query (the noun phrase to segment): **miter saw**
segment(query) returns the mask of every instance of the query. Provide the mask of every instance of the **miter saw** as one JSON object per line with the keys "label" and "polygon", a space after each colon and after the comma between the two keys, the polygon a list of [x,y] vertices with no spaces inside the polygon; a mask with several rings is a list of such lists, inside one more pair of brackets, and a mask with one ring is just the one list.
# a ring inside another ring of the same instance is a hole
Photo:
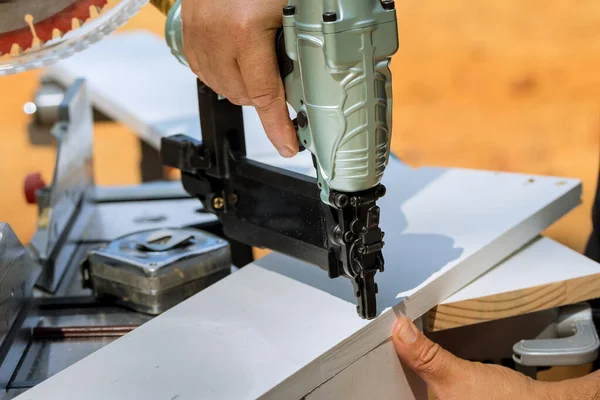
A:
{"label": "miter saw", "polygon": [[[219,216],[226,236],[253,246],[269,248],[315,264],[328,271],[330,278],[342,276],[352,279],[359,315],[369,319],[377,316],[375,273],[383,270],[383,232],[379,229],[380,211],[375,202],[386,193],[380,182],[389,157],[391,134],[392,100],[390,58],[399,46],[394,2],[390,0],[360,0],[333,2],[322,0],[290,0],[283,10],[283,24],[275,43],[288,102],[296,112],[295,123],[301,148],[311,152],[318,179],[311,178],[246,159],[242,111],[199,81],[198,91],[203,138],[202,143],[181,134],[163,139],[161,152],[165,164],[180,169],[185,189],[203,202],[205,208]],[[0,6],[0,75],[45,65],[79,50],[113,30],[146,3],[141,0],[57,0],[49,4],[34,0],[3,0]],[[166,37],[173,54],[185,64],[180,1],[158,0],[151,2],[167,14]]]}

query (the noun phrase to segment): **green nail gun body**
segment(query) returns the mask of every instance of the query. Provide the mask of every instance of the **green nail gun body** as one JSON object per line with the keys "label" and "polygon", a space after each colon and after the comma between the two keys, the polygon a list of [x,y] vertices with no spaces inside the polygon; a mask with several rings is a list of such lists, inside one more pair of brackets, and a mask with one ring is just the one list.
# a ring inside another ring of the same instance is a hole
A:
{"label": "green nail gun body", "polygon": [[389,155],[391,132],[392,92],[389,59],[398,49],[396,15],[393,7],[384,8],[379,0],[341,1],[332,7],[325,7],[326,1],[297,0],[284,9],[283,28],[285,51],[294,68],[283,71],[287,100],[306,123],[298,127],[299,141],[316,157],[318,178],[324,202],[329,202],[329,190],[351,193],[371,189],[380,183]]}
{"label": "green nail gun body", "polygon": [[[353,280],[358,312],[365,319],[377,316],[375,273],[383,270],[383,234],[379,227],[380,211],[375,202],[385,194],[385,188],[380,183],[389,157],[392,128],[392,91],[389,65],[391,56],[398,50],[398,34],[394,1],[366,0],[290,0],[283,10],[283,26],[275,42],[281,75],[284,82],[287,100],[297,113],[295,121],[299,141],[313,156],[321,202],[329,208],[331,217],[324,225],[336,259],[329,262],[328,270],[331,277],[345,276]],[[183,40],[180,0],[169,10],[166,28],[167,41],[174,55],[183,63],[187,65],[183,51]]]}
{"label": "green nail gun body", "polygon": [[[375,273],[383,270],[383,233],[379,227],[380,211],[375,202],[386,193],[381,180],[388,161],[391,137],[392,95],[389,62],[399,46],[395,8],[393,0],[290,0],[283,9],[282,28],[277,37],[275,47],[288,102],[298,113],[295,121],[299,143],[312,154],[318,180],[289,175],[285,170],[263,167],[246,160],[241,110],[223,100],[204,85],[198,89],[204,143],[194,143],[188,138],[164,138],[161,151],[168,164],[181,169],[184,186],[203,202],[206,208],[218,215],[229,238],[255,246],[263,246],[297,257],[326,269],[331,278],[342,276],[352,279],[359,314],[366,319],[377,316]],[[147,0],[61,0],[48,5],[40,0],[0,0],[0,76],[48,65],[72,54],[109,33],[135,13]],[[166,38],[173,54],[185,65],[180,0],[149,0],[152,4],[167,15]]]}

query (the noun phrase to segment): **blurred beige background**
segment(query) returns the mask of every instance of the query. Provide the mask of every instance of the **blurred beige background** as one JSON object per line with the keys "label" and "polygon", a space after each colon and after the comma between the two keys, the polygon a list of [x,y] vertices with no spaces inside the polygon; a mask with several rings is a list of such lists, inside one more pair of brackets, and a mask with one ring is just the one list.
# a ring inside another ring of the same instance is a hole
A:
{"label": "blurred beige background", "polygon": [[[395,99],[393,151],[411,165],[434,165],[475,168],[575,177],[584,180],[584,204],[549,230],[549,235],[577,250],[582,250],[590,230],[590,209],[595,189],[598,166],[600,121],[600,3],[595,0],[504,0],[436,2],[397,1],[401,43],[400,51],[393,61]],[[36,208],[24,203],[21,184],[27,172],[38,171],[49,181],[53,163],[53,150],[48,147],[30,147],[26,132],[27,118],[22,111],[23,104],[31,99],[38,84],[38,72],[0,78],[0,220],[11,223],[23,241],[28,241],[35,228]],[[137,141],[127,129],[112,123],[101,123],[96,128],[96,175],[99,184],[123,184],[138,182],[139,151]],[[149,6],[121,29],[148,29],[162,35],[164,17]],[[115,155],[118,162],[109,161]]]}

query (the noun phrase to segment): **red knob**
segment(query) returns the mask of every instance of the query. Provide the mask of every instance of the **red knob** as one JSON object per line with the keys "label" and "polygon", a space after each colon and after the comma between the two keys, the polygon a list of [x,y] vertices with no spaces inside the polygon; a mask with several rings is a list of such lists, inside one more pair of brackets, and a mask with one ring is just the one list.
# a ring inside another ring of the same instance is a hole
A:
{"label": "red knob", "polygon": [[44,180],[42,178],[41,173],[37,172],[35,173],[31,173],[26,176],[24,183],[24,192],[25,198],[28,204],[36,204],[36,193],[37,191],[46,187]]}

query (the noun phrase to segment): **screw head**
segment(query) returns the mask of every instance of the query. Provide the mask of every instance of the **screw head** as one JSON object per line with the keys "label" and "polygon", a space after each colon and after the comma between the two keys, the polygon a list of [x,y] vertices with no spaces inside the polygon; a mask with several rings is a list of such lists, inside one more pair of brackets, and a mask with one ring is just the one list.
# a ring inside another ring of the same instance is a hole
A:
{"label": "screw head", "polygon": [[381,3],[385,11],[386,10],[394,10],[395,8],[395,4],[394,0],[382,0]]}
{"label": "screw head", "polygon": [[335,22],[337,19],[337,14],[334,12],[326,12],[322,15],[324,23],[325,22]]}
{"label": "screw head", "polygon": [[292,16],[296,14],[296,10],[295,6],[291,5],[290,5],[283,7],[283,15],[286,16]]}
{"label": "screw head", "polygon": [[218,210],[223,208],[224,206],[224,199],[221,197],[215,197],[213,200],[213,207]]}
{"label": "screw head", "polygon": [[297,118],[297,122],[299,127],[303,129],[307,126],[308,123],[308,119],[306,113],[303,111],[302,111],[298,113]]}
{"label": "screw head", "polygon": [[337,207],[342,208],[346,207],[349,203],[349,197],[345,194],[341,193],[343,194],[338,194],[336,195],[334,200]]}
{"label": "screw head", "polygon": [[348,231],[344,233],[344,239],[347,243],[351,242],[354,238],[354,234],[352,232]]}

